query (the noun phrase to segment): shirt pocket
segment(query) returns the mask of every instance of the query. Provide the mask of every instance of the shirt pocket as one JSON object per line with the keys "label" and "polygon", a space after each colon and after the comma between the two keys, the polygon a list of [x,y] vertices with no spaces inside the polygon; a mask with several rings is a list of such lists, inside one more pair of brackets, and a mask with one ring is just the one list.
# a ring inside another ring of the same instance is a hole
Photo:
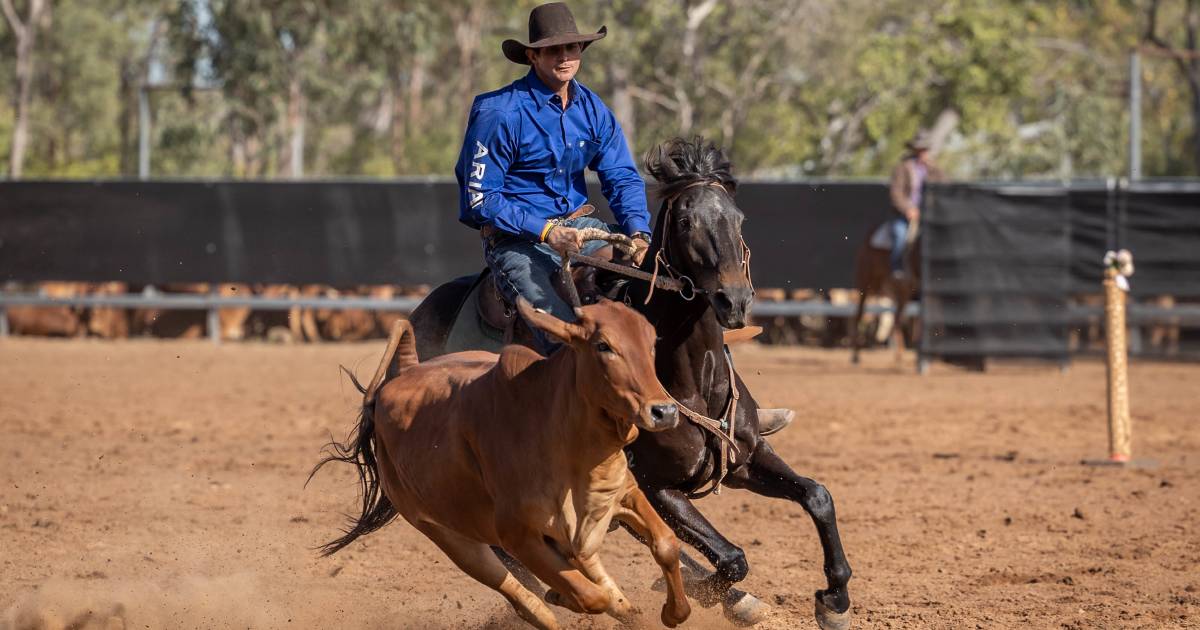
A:
{"label": "shirt pocket", "polygon": [[601,147],[601,143],[585,138],[578,138],[575,142],[572,148],[576,156],[576,171],[583,171],[592,161],[599,152]]}

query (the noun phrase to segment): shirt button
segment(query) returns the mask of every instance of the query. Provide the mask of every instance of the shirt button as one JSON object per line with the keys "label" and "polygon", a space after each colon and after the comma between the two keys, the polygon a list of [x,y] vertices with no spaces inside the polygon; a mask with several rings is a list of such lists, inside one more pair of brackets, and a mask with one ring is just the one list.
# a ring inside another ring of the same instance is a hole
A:
{"label": "shirt button", "polygon": [[559,168],[561,169],[558,169],[558,173],[561,174],[563,173],[563,169]]}

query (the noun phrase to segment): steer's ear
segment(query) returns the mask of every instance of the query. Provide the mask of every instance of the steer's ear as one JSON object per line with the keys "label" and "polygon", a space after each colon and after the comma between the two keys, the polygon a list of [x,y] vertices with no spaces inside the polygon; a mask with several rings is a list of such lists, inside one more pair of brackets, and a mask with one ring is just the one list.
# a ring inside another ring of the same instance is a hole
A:
{"label": "steer's ear", "polygon": [[586,338],[584,331],[581,326],[564,321],[548,313],[538,310],[523,297],[517,296],[517,307],[521,316],[527,323],[566,344]]}

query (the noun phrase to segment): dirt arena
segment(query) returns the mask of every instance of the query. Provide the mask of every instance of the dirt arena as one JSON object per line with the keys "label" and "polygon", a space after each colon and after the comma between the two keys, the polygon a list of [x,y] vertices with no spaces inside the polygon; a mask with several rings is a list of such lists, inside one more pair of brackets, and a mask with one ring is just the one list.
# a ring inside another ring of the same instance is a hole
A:
{"label": "dirt arena", "polygon": [[[98,342],[7,339],[0,344],[0,628],[19,627],[38,619],[78,628],[520,628],[504,600],[457,571],[433,545],[400,521],[331,558],[320,559],[310,549],[332,537],[356,499],[351,469],[330,467],[305,488],[304,481],[330,431],[341,440],[351,425],[360,396],[337,371],[339,362],[370,375],[383,342],[296,347],[150,341]],[[851,368],[847,353],[748,346],[737,351],[738,365],[761,403],[798,409],[797,423],[771,440],[795,469],[826,484],[835,498],[845,547],[855,574],[851,587],[857,628],[1200,628],[1200,365],[1134,363],[1131,384],[1137,457],[1154,460],[1149,468],[1082,467],[1079,461],[1106,453],[1104,367],[1093,360],[1079,360],[1066,374],[1045,366],[1003,366],[981,375],[939,365],[924,379],[892,366],[890,352],[868,353],[863,367]],[[823,585],[819,547],[812,524],[799,506],[731,490],[700,505],[727,536],[745,547],[753,570],[744,587],[774,606],[765,628],[812,628],[812,592]],[[605,563],[636,604],[656,616],[663,596],[649,589],[657,573],[649,554],[621,532],[609,536]],[[685,628],[729,628],[719,611],[697,608]],[[573,627],[614,628],[607,618],[585,618],[557,610],[560,620]]]}

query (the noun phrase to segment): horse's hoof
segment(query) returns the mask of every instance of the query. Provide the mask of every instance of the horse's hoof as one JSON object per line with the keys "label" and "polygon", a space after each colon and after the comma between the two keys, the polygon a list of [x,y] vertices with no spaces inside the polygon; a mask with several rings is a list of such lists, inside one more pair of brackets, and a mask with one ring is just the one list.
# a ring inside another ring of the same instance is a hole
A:
{"label": "horse's hoof", "polygon": [[722,602],[724,616],[733,624],[740,627],[753,626],[763,621],[770,612],[770,606],[749,593],[744,593],[733,601]]}
{"label": "horse's hoof", "polygon": [[826,605],[819,595],[815,599],[815,618],[818,625],[821,630],[849,630],[851,623],[851,613],[849,609],[843,612],[839,613]]}

